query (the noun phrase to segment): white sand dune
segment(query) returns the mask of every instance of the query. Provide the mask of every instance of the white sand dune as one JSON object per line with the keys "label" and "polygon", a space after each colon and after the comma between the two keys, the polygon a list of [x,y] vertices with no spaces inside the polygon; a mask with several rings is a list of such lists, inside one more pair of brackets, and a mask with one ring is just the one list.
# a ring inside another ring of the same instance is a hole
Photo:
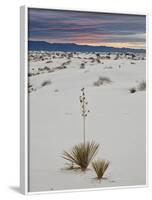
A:
{"label": "white sand dune", "polygon": [[[29,185],[30,191],[41,191],[71,189],[96,188],[106,187],[140,185],[144,185],[146,181],[146,95],[145,91],[138,91],[132,94],[128,91],[130,87],[136,87],[142,81],[146,79],[146,66],[143,53],[136,55],[136,60],[132,60],[123,54],[115,61],[116,54],[111,54],[109,59],[100,59],[101,63],[97,63],[96,59],[92,64],[90,57],[96,58],[96,54],[78,53],[71,58],[57,56],[53,59],[52,55],[56,55],[55,51],[45,56],[46,52],[40,54],[47,60],[31,59],[29,62],[29,72],[33,73],[29,78],[29,85],[31,85],[29,89],[29,126],[30,144]],[[97,158],[102,158],[110,161],[110,166],[104,176],[108,178],[99,182],[94,179],[96,175],[93,170],[88,170],[86,173],[63,170],[66,162],[62,157],[63,150],[70,150],[73,145],[82,142],[82,123],[79,100],[81,87],[86,87],[86,94],[89,104],[90,112],[86,121],[86,136],[87,140],[93,140],[100,144],[100,149]],[[99,76],[109,77],[112,82],[109,84],[105,84],[97,87],[92,84],[98,80]],[[64,65],[67,67],[63,69],[56,68],[70,60],[70,63]],[[42,87],[42,84],[46,81],[51,81],[51,83]],[[35,52],[30,52],[30,55],[38,55],[41,53]],[[85,63],[85,69],[80,69],[81,63]],[[43,69],[47,66],[52,72]],[[60,51],[59,55],[63,54],[68,55]],[[45,63],[49,60],[53,61],[50,63]],[[100,56],[106,56],[101,54]]]}

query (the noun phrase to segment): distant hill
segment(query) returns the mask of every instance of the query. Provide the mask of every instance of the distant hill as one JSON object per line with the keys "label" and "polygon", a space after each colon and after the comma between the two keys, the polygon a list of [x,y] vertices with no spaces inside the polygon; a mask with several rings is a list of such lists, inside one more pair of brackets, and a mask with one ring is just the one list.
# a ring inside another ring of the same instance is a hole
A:
{"label": "distant hill", "polygon": [[43,41],[28,41],[28,50],[39,51],[43,50],[48,51],[55,51],[72,52],[128,52],[141,53],[145,53],[145,49],[140,49],[122,48],[118,48],[103,46],[94,46],[84,45],[80,45],[73,43],[50,43]]}

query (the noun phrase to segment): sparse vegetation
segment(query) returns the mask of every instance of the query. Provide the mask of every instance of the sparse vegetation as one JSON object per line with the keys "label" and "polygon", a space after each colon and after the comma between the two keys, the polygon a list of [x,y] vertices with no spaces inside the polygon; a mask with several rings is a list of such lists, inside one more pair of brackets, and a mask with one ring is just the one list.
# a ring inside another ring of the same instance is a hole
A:
{"label": "sparse vegetation", "polygon": [[134,93],[138,91],[145,91],[146,89],[146,83],[147,82],[143,81],[139,83],[140,84],[136,86],[138,87],[133,87],[129,89],[130,93]]}
{"label": "sparse vegetation", "polygon": [[80,69],[85,69],[85,65],[86,64],[82,63],[81,62]]}
{"label": "sparse vegetation", "polygon": [[63,156],[61,156],[72,164],[70,165],[74,167],[72,168],[78,168],[84,171],[88,168],[89,164],[91,163],[93,159],[96,155],[99,147],[99,144],[97,144],[93,141],[91,142],[87,142],[86,144],[82,143],[79,144],[74,146],[71,151],[71,152],[64,151]]}
{"label": "sparse vegetation", "polygon": [[104,84],[108,84],[112,82],[111,81],[110,78],[106,77],[104,77],[100,76],[96,82],[94,82],[94,86],[99,86]]}
{"label": "sparse vegetation", "polygon": [[42,82],[41,86],[43,87],[51,84],[51,81],[49,80],[45,80],[47,81]]}
{"label": "sparse vegetation", "polygon": [[97,63],[101,63],[100,59],[98,58],[96,59]]}
{"label": "sparse vegetation", "polygon": [[139,83],[138,88],[139,91],[145,91],[146,89],[146,83],[147,82],[143,81]]}
{"label": "sparse vegetation", "polygon": [[59,90],[57,89],[55,89],[54,92],[59,92]]}
{"label": "sparse vegetation", "polygon": [[50,60],[48,61],[45,62],[47,63],[52,63],[54,61]]}
{"label": "sparse vegetation", "polygon": [[33,75],[33,74],[29,72],[28,75],[29,77]]}
{"label": "sparse vegetation", "polygon": [[49,71],[51,69],[49,67],[45,66],[44,69],[45,70]]}
{"label": "sparse vegetation", "polygon": [[31,88],[32,86],[33,85],[29,83],[28,86],[28,88]]}
{"label": "sparse vegetation", "polygon": [[115,56],[114,60],[118,60],[119,58],[119,54],[116,54],[116,58]]}
{"label": "sparse vegetation", "polygon": [[103,68],[105,69],[112,69],[114,67],[110,66],[106,66],[106,67]]}
{"label": "sparse vegetation", "polygon": [[109,166],[110,162],[109,161],[101,160],[96,160],[98,161],[93,161],[92,164],[92,166],[97,176],[97,179],[100,179],[98,180],[102,179],[104,174]]}
{"label": "sparse vegetation", "polygon": [[135,93],[136,91],[136,89],[137,88],[133,87],[129,89],[130,93]]}

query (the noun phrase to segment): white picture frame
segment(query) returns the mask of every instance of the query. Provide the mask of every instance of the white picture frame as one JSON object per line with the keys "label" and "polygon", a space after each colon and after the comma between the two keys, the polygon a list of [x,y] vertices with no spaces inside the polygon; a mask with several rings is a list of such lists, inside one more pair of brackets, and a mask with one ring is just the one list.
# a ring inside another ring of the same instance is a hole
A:
{"label": "white picture frame", "polygon": [[[148,187],[148,155],[146,154],[146,183],[142,185],[126,186],[111,187],[80,189],[75,189],[51,191],[43,191],[29,192],[29,180],[28,176],[29,164],[28,160],[29,158],[29,147],[28,126],[28,74],[28,8],[34,8],[36,7],[28,6],[22,6],[20,9],[20,52],[21,54],[20,65],[20,112],[21,110],[20,117],[20,185],[21,193],[22,193],[26,195],[49,193],[67,192],[78,191],[102,190],[109,189],[131,188],[138,187]],[[147,57],[148,47],[147,49],[148,43],[148,30],[146,30],[146,79],[147,83],[148,75],[147,77],[148,70],[147,65],[148,67]],[[148,24],[148,13],[131,13],[125,12],[127,13],[122,12],[118,13],[117,11],[117,14],[141,14],[146,15],[146,24]],[[147,128],[147,119],[146,122],[146,153],[147,151],[148,149],[148,145],[147,141],[148,137]],[[146,90],[146,118],[147,116],[147,97],[148,93]],[[74,10],[74,11],[95,12],[86,10],[82,9],[84,10]],[[47,8],[43,7],[43,9],[54,9],[52,8]],[[102,11],[96,11],[99,12],[104,12]],[[111,11],[108,13],[112,13]]]}

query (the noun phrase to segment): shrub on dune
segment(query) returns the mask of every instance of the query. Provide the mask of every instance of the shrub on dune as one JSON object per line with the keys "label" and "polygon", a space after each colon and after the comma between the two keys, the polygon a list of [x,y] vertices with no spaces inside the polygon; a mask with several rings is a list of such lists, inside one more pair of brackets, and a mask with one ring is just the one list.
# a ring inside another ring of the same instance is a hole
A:
{"label": "shrub on dune", "polygon": [[71,151],[71,152],[64,151],[64,152],[62,157],[71,163],[74,167],[75,168],[79,168],[83,171],[85,171],[97,153],[99,146],[99,144],[96,144],[93,140],[92,142],[82,143],[79,144],[74,146]]}
{"label": "shrub on dune", "polygon": [[81,62],[80,69],[85,69],[85,65],[86,64],[82,63]]}
{"label": "shrub on dune", "polygon": [[45,80],[47,81],[43,81],[41,85],[43,87],[51,84],[51,81],[49,80]]}
{"label": "shrub on dune", "polygon": [[136,91],[136,89],[137,88],[133,87],[129,89],[130,93],[135,93]]}
{"label": "shrub on dune", "polygon": [[111,81],[110,78],[106,77],[104,77],[100,76],[96,82],[94,82],[94,86],[99,86],[104,84],[108,84],[112,82]]}
{"label": "shrub on dune", "polygon": [[139,83],[138,88],[139,91],[143,91],[146,90],[146,83],[147,82],[143,81]]}
{"label": "shrub on dune", "polygon": [[104,174],[109,166],[110,162],[108,161],[102,160],[98,160],[93,162],[92,161],[92,166],[97,176],[97,179],[100,179],[98,180],[102,179]]}
{"label": "shrub on dune", "polygon": [[129,89],[130,93],[134,93],[138,91],[145,91],[146,89],[146,83],[147,82],[143,81],[139,83],[140,84],[135,87],[133,87]]}

